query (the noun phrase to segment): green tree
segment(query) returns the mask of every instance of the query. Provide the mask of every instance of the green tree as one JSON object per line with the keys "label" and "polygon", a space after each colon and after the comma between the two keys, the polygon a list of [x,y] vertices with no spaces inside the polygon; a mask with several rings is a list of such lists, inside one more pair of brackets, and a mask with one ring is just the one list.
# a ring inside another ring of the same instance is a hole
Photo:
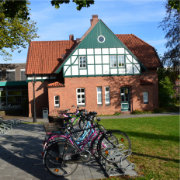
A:
{"label": "green tree", "polygon": [[180,1],[178,0],[168,0],[168,5],[173,9],[177,9],[177,11],[180,11]]}
{"label": "green tree", "polygon": [[31,21],[29,17],[29,7],[28,9],[29,2],[24,0],[20,1],[11,0],[11,1],[4,0],[0,0],[0,55],[4,56],[4,59],[7,60],[12,55],[8,51],[9,48],[13,53],[13,51],[18,49],[19,51],[17,52],[21,52],[20,48],[25,48],[31,40],[37,37],[38,37],[36,33],[37,30],[35,26],[35,22]]}
{"label": "green tree", "polygon": [[[90,7],[91,4],[94,4],[94,0],[71,0],[77,5],[76,9],[77,7],[77,10],[81,10],[83,6],[84,7]],[[56,7],[54,8],[59,8],[61,4],[68,3],[71,1],[69,0],[51,0],[51,4],[54,6]]]}
{"label": "green tree", "polygon": [[173,104],[175,100],[174,96],[175,94],[174,85],[178,75],[177,74],[172,68],[167,69],[163,68],[161,68],[158,70],[159,86],[159,106],[161,107],[165,107],[169,106]]}
{"label": "green tree", "polygon": [[160,26],[166,34],[165,37],[167,40],[166,46],[167,50],[164,54],[163,59],[162,57],[162,62],[165,66],[166,63],[166,65],[175,67],[180,65],[179,61],[180,53],[179,48],[180,50],[180,43],[179,39],[180,31],[179,25],[180,19],[180,15],[179,10],[180,4],[179,0],[167,0],[166,7],[166,16],[161,23]]}
{"label": "green tree", "polygon": [[[12,55],[6,50],[10,49],[13,53],[13,51],[19,49],[19,51],[18,52],[22,51],[20,49],[26,47],[30,41],[37,37],[38,37],[36,33],[37,31],[35,22],[30,20],[29,13],[30,10],[29,7],[30,2],[27,0],[19,0],[21,1],[13,0],[0,0],[0,55],[4,56],[4,59],[7,60]],[[94,4],[94,0],[73,0],[73,1],[77,6],[77,10],[81,10],[82,7],[88,7],[92,4]],[[59,8],[61,4],[70,2],[70,0],[51,0],[51,5],[56,7],[54,8]]]}

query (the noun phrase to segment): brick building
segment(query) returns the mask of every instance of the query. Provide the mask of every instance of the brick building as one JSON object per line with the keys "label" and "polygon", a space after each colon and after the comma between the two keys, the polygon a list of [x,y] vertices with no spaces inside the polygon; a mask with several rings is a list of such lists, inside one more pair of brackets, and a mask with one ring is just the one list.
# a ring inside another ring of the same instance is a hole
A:
{"label": "brick building", "polygon": [[[156,72],[158,67],[160,66],[160,61],[154,48],[139,38],[132,34],[115,34],[106,26],[102,20],[98,19],[98,15],[93,15],[90,28],[86,32],[80,39],[74,40],[73,34],[69,36],[69,40],[63,41],[34,41],[30,43],[29,48],[27,62],[26,73],[30,82],[35,77],[36,111],[38,116],[42,116],[42,112],[43,108],[49,108],[49,115],[56,110],[63,110],[69,108],[73,105],[77,105],[85,108],[90,111],[96,111],[100,114],[113,114],[117,112],[130,112],[134,110],[152,110],[158,107],[158,77]],[[31,82],[28,83],[29,101],[29,116],[32,116],[33,99],[32,84]]]}
{"label": "brick building", "polygon": [[2,111],[6,113],[7,114],[12,114],[16,115],[19,114],[23,115],[27,115],[28,93],[28,89],[26,79],[25,70],[26,64],[24,63],[20,63],[22,64],[0,64],[0,111]]}

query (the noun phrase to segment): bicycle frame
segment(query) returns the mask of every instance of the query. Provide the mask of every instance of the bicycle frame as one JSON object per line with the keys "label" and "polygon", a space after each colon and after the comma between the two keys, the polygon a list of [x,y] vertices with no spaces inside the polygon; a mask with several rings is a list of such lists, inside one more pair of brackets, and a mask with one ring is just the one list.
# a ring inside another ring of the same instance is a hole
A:
{"label": "bicycle frame", "polygon": [[[86,129],[82,135],[81,136],[81,137],[76,140],[73,137],[73,133],[75,133],[79,131],[71,132],[68,134],[62,135],[64,134],[58,134],[54,135],[48,139],[48,141],[44,143],[43,150],[47,149],[46,148],[46,147],[51,140],[54,140],[52,141],[53,143],[56,138],[58,139],[62,139],[61,140],[63,139],[70,142],[73,146],[75,146],[78,151],[79,152],[80,152],[84,151],[85,147],[88,143],[90,143],[89,148],[90,150],[91,148],[91,151],[92,155],[94,153],[93,150],[92,146],[94,142],[96,139],[100,139],[99,136],[103,133],[101,132],[97,132],[95,129],[94,125],[89,123],[87,125]],[[89,127],[90,125],[90,129]]]}

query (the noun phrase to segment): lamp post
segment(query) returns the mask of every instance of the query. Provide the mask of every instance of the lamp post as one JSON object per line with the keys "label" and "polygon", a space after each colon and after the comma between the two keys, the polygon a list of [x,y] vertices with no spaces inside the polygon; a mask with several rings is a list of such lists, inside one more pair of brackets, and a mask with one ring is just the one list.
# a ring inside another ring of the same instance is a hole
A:
{"label": "lamp post", "polygon": [[35,95],[35,75],[33,72],[33,82],[32,80],[33,88],[33,123],[37,122],[36,115],[36,108]]}

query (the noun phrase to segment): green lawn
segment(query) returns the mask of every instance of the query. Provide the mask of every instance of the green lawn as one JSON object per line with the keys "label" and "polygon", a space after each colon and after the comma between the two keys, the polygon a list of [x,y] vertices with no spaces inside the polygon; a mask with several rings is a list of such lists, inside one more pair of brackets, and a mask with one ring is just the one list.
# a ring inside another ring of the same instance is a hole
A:
{"label": "green lawn", "polygon": [[136,171],[141,176],[135,179],[160,180],[158,179],[165,180],[175,180],[179,179],[179,116],[164,116],[162,117],[147,117],[139,118],[117,119],[106,119],[101,121],[105,128],[113,130],[121,130],[127,133],[131,140],[132,144],[132,150],[133,154],[130,158],[131,162],[135,163],[136,167]]}

